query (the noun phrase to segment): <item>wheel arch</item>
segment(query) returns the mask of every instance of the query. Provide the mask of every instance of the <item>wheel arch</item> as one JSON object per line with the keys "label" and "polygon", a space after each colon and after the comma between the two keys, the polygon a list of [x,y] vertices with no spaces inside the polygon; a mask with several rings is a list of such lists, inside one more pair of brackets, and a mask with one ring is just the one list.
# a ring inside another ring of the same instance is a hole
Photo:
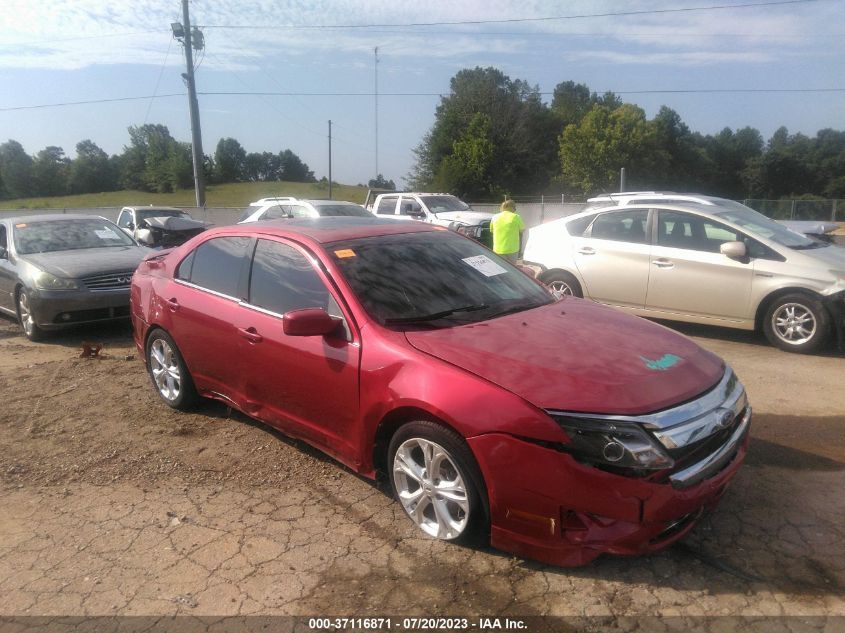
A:
{"label": "wheel arch", "polygon": [[817,292],[805,287],[795,286],[788,286],[786,287],[777,289],[772,291],[761,300],[756,309],[754,322],[756,331],[762,331],[763,327],[763,323],[766,313],[773,303],[781,297],[791,294],[803,294],[816,300],[823,302],[824,297]]}

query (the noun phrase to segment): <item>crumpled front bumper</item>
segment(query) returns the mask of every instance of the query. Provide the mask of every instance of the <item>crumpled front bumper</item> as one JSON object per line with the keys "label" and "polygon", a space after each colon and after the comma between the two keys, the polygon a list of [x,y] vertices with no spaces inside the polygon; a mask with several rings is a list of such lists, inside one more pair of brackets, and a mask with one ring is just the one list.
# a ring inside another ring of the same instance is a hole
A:
{"label": "crumpled front bumper", "polygon": [[546,563],[564,566],[584,565],[603,553],[627,555],[645,554],[665,547],[685,535],[704,513],[714,507],[722,497],[728,484],[744,460],[748,441],[748,424],[746,424],[731,453],[724,456],[723,461],[709,471],[710,476],[690,486],[679,487],[666,478],[658,482],[612,474],[578,462],[568,455],[552,448],[504,434],[487,434],[468,439],[487,483],[491,518],[491,543],[494,547]]}

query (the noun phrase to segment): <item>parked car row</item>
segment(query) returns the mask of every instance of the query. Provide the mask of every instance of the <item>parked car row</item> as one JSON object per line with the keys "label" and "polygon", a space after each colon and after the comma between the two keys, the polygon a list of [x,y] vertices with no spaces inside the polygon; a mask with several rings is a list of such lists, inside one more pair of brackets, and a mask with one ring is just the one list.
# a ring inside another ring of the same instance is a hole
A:
{"label": "parked car row", "polygon": [[708,196],[631,194],[611,205],[599,204],[580,213],[530,229],[524,258],[542,268],[540,278],[558,294],[585,297],[643,316],[763,331],[772,344],[787,351],[809,352],[820,348],[835,332],[841,343],[845,326],[845,249],[799,234],[737,202]]}

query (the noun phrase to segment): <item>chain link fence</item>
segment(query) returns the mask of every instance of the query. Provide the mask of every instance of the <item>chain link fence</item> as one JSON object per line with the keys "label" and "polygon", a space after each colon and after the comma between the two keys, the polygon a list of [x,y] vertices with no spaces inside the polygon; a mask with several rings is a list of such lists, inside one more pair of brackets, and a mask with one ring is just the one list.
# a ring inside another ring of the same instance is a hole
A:
{"label": "chain link fence", "polygon": [[812,220],[840,222],[845,222],[845,200],[840,199],[808,200],[801,199],[781,200],[747,199],[741,202],[746,205],[776,220]]}

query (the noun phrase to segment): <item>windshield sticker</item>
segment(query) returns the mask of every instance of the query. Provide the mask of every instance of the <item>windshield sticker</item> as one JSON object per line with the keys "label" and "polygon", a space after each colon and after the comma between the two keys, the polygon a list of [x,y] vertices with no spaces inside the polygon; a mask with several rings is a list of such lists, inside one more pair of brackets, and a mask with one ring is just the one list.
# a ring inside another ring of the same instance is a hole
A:
{"label": "windshield sticker", "polygon": [[484,255],[480,255],[472,257],[464,258],[461,260],[486,276],[490,277],[506,273],[508,271]]}
{"label": "windshield sticker", "polygon": [[644,363],[648,369],[660,371],[665,371],[674,366],[683,359],[673,354],[665,354],[660,358],[655,360],[651,360],[641,355],[640,358]]}
{"label": "windshield sticker", "polygon": [[343,249],[334,251],[335,255],[339,258],[345,258],[356,257],[356,253],[351,249]]}
{"label": "windshield sticker", "polygon": [[102,239],[107,240],[113,239],[117,239],[118,237],[111,228],[106,228],[102,230],[96,230],[94,231],[97,236]]}

